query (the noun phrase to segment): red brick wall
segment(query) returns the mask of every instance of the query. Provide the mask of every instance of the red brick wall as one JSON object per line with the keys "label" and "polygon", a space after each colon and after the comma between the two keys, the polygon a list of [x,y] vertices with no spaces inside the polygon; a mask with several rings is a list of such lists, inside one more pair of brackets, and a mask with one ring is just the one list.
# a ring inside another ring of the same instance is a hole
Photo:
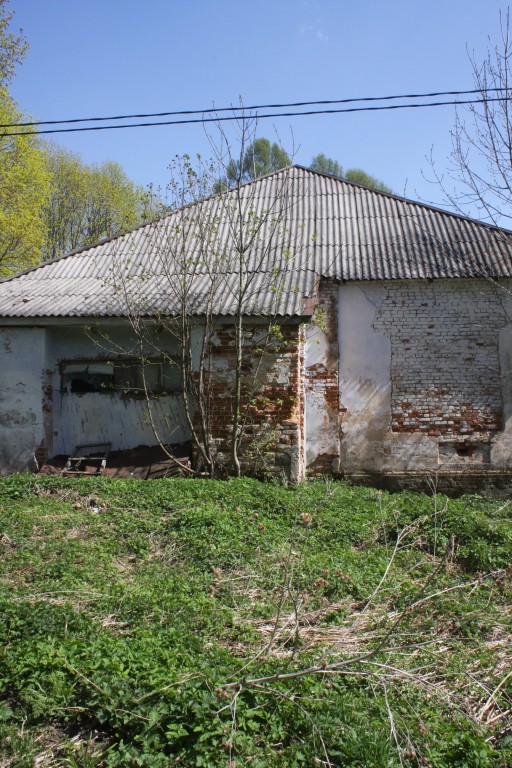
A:
{"label": "red brick wall", "polygon": [[389,334],[391,342],[392,431],[396,433],[421,433],[435,437],[468,437],[482,433],[488,434],[501,429],[503,419],[497,330],[504,322],[494,286],[476,280],[427,282],[419,281],[387,285],[387,298],[379,312],[376,328]]}
{"label": "red brick wall", "polygon": [[[303,391],[302,384],[303,344],[302,331],[299,323],[283,323],[267,345],[262,345],[260,337],[265,336],[266,327],[248,324],[244,329],[245,338],[242,365],[242,390],[241,421],[243,425],[243,436],[239,453],[244,472],[264,476],[280,473],[294,480],[300,480],[303,452]],[[219,465],[230,472],[230,443],[234,414],[235,378],[236,364],[234,327],[230,322],[217,329],[211,349],[211,362],[210,381],[212,438],[216,447]]]}

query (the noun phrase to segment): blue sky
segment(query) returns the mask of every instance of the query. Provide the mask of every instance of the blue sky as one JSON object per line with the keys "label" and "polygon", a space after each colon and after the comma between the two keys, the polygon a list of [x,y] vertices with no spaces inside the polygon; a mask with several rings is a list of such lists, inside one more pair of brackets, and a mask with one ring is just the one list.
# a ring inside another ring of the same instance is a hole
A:
{"label": "blue sky", "polygon": [[[244,104],[345,98],[472,88],[468,48],[481,60],[489,38],[498,39],[500,3],[493,0],[304,0],[187,0],[11,0],[16,27],[22,27],[31,47],[11,90],[24,111],[41,120],[228,106],[243,98]],[[446,165],[454,114],[452,106],[420,110],[288,118],[261,121],[258,133],[273,138],[278,134],[285,149],[295,148],[295,161],[305,165],[320,151],[338,160],[344,168],[359,166],[386,182],[399,194],[441,203],[443,194],[423,178],[430,173],[427,158],[432,148],[440,168]],[[167,167],[175,155],[210,152],[202,126],[171,126],[61,135],[54,140],[80,154],[88,162],[117,161],[137,183],[164,185],[169,176]]]}

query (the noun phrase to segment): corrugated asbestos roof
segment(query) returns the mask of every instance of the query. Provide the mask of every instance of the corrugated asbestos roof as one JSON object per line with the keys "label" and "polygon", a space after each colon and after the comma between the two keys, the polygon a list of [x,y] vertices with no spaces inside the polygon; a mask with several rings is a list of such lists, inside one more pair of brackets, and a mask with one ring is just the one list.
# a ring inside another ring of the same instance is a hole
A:
{"label": "corrugated asbestos roof", "polygon": [[124,316],[128,310],[147,315],[177,313],[186,299],[191,312],[233,315],[240,297],[246,314],[306,315],[306,299],[314,296],[319,275],[349,281],[490,276],[512,277],[512,232],[295,166],[291,166],[226,194],[195,203],[113,239],[89,247],[34,268],[0,282],[0,317],[57,317]]}

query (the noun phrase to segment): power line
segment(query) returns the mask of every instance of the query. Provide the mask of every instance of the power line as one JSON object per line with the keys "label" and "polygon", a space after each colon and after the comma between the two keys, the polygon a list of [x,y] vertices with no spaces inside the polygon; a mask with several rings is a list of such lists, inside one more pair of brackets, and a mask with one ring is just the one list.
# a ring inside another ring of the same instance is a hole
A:
{"label": "power line", "polygon": [[[46,129],[37,131],[37,135],[77,132],[85,132],[120,129],[161,126],[217,123],[247,119],[259,119],[308,116],[312,115],[352,113],[447,106],[456,106],[500,101],[499,96],[494,98],[443,101],[424,103],[415,103],[333,109],[310,110],[295,112],[281,112],[261,114],[255,112],[248,115],[244,114],[250,108],[239,108],[240,114],[222,116],[194,118],[183,120],[148,122],[68,128]],[[0,134],[5,137],[29,135],[34,137],[35,131],[11,131]],[[5,127],[10,128],[19,123],[0,126],[0,129]],[[237,111],[232,108],[223,108],[222,110]],[[217,111],[212,109],[205,114],[210,114]],[[200,112],[193,111],[192,115]],[[36,126],[41,123],[32,123]],[[397,97],[384,97],[388,98],[399,98]]]}
{"label": "power line", "polygon": [[363,97],[332,100],[323,100],[243,106],[237,107],[233,106],[216,108],[212,107],[206,109],[186,110],[163,112],[119,115],[42,121],[32,121],[17,123],[0,124],[0,128],[13,127],[11,126],[25,127],[47,125],[57,125],[118,120],[192,115],[199,114],[214,114],[226,112],[251,112],[261,109],[278,109],[340,104],[360,103],[401,99],[409,99],[430,98],[444,96],[457,96],[495,92],[505,90],[502,88],[492,88],[455,91],[446,91],[415,94],[390,95],[379,97]]}

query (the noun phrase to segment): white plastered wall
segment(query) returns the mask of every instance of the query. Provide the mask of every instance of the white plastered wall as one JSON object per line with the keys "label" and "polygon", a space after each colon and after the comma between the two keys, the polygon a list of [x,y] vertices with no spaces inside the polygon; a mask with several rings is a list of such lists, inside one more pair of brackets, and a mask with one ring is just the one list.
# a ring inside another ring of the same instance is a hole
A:
{"label": "white plastered wall", "polygon": [[35,452],[44,440],[43,406],[43,380],[45,367],[46,339],[44,328],[0,328],[0,474],[6,474],[35,468]]}
{"label": "white plastered wall", "polygon": [[500,293],[501,303],[501,310],[504,321],[499,331],[498,343],[500,370],[500,379],[503,402],[503,431],[494,438],[491,450],[491,464],[497,468],[512,468],[512,280],[503,281]]}
{"label": "white plastered wall", "polygon": [[[162,396],[151,400],[112,393],[91,392],[82,394],[62,392],[60,365],[62,361],[106,359],[137,357],[136,349],[127,329],[120,326],[103,330],[108,334],[108,339],[100,334],[95,340],[83,327],[62,325],[44,328],[10,326],[0,329],[0,474],[36,469],[35,452],[42,456],[71,455],[79,445],[111,443],[112,450],[121,450],[159,443],[182,443],[189,439],[182,399],[179,395]],[[162,349],[172,349],[171,339],[160,338],[158,343]],[[158,353],[153,349],[145,352],[153,357]]]}
{"label": "white plastered wall", "polygon": [[[333,419],[326,406],[324,386],[320,376],[316,382],[313,377],[305,389],[305,433],[307,437],[306,442],[306,466],[311,465],[321,454],[337,455],[339,450],[339,437],[337,429],[332,426]],[[305,370],[314,367],[327,370],[330,363],[330,347],[326,333],[319,325],[312,323],[306,327],[305,354]]]}
{"label": "white plastered wall", "polygon": [[[112,450],[124,450],[143,445],[154,445],[158,442],[169,443],[180,443],[188,440],[188,432],[185,421],[182,399],[179,395],[169,395],[147,400],[143,397],[128,397],[115,393],[102,393],[92,392],[81,394],[61,392],[59,364],[63,361],[69,362],[82,359],[113,359],[127,357],[138,358],[137,349],[127,329],[122,327],[106,329],[98,336],[79,328],[52,329],[49,333],[49,368],[53,382],[51,455],[73,453],[78,445],[111,443]],[[157,345],[163,349],[172,348],[170,339],[160,338]],[[145,351],[149,355],[155,356],[155,349]]]}
{"label": "white plastered wall", "polygon": [[380,471],[386,462],[385,444],[391,421],[391,384],[390,379],[391,347],[388,335],[374,331],[374,321],[386,294],[385,289],[377,285],[369,286],[355,283],[339,286],[339,303],[340,406],[347,409],[343,420],[340,459],[340,469],[347,473],[363,471]]}
{"label": "white plastered wall", "polygon": [[[339,286],[340,405],[347,409],[342,426],[340,468],[345,473],[429,471],[448,469],[447,460],[457,469],[512,469],[512,299],[502,287],[484,280],[442,280],[383,283],[356,283]],[[440,445],[460,442],[476,446],[473,454],[446,459]],[[413,413],[401,422],[401,400]],[[492,426],[493,413],[498,414],[502,408],[503,419],[496,415],[496,425]],[[479,413],[483,424],[492,424],[489,429],[478,425]],[[414,415],[414,408],[424,412]]]}

